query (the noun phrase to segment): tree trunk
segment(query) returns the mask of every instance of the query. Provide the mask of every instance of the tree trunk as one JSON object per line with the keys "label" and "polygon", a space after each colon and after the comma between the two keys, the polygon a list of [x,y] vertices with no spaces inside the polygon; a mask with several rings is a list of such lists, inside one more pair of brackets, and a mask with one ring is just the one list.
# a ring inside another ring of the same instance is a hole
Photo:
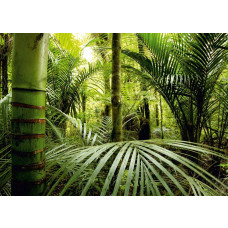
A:
{"label": "tree trunk", "polygon": [[161,125],[161,138],[164,139],[163,126],[163,114],[162,103],[161,94],[160,97],[160,107],[161,121],[160,119]]}
{"label": "tree trunk", "polygon": [[28,34],[14,34],[14,40],[13,63],[12,90],[12,171],[12,195],[42,195],[45,185],[45,179],[46,175],[45,168],[45,101],[46,91],[47,71],[48,49],[48,34],[32,34],[26,33]]}
{"label": "tree trunk", "polygon": [[8,93],[8,71],[7,73],[8,69],[8,34],[5,34],[4,37],[4,45],[2,59],[2,68],[1,66],[2,70],[2,93],[3,97],[7,95]]}
{"label": "tree trunk", "polygon": [[192,143],[193,142],[195,141],[194,138],[195,138],[194,135],[194,125],[193,110],[193,100],[192,95],[190,90],[189,105],[189,111],[190,121],[188,125],[189,139]]}
{"label": "tree trunk", "polygon": [[113,142],[122,141],[122,116],[121,89],[121,34],[119,33],[113,33],[112,46],[112,100],[112,119],[113,127],[112,138]]}
{"label": "tree trunk", "polygon": [[[105,94],[108,95],[106,94],[110,94],[110,79],[109,75],[104,75],[105,90]],[[104,112],[105,116],[110,116],[111,108],[110,104],[105,104],[105,108]]]}
{"label": "tree trunk", "polygon": [[[139,140],[145,140],[150,139],[151,135],[150,122],[150,114],[149,103],[148,98],[145,97],[145,95],[142,96],[145,98],[143,98],[142,113],[142,118],[140,120],[140,127],[139,136]],[[141,44],[140,43],[138,38],[138,48],[140,53],[144,54],[143,45]],[[146,91],[147,88],[146,87],[144,83],[142,81],[141,85],[141,89],[142,91]],[[142,67],[141,70],[142,71],[143,71]]]}
{"label": "tree trunk", "polygon": [[155,108],[155,118],[156,122],[155,120],[156,124],[156,127],[159,127],[159,115],[158,100],[157,93],[155,90],[155,94],[154,92],[156,101]]}
{"label": "tree trunk", "polygon": [[155,107],[155,117],[156,123],[156,127],[159,127],[159,114],[158,105],[156,102]]}
{"label": "tree trunk", "polygon": [[[107,60],[104,54],[101,54],[104,64],[104,68],[103,73],[104,81],[105,97],[108,97],[110,94],[110,89],[111,91],[110,84],[110,80],[109,65],[107,65]],[[105,116],[110,116],[111,110],[111,104],[110,106],[109,102],[105,102],[105,106],[103,114]]]}
{"label": "tree trunk", "polygon": [[83,116],[82,120],[83,124],[86,123],[86,95],[83,91],[82,98],[82,110]]}
{"label": "tree trunk", "polygon": [[[104,80],[104,84],[105,94],[106,96],[110,94],[110,77],[109,70],[107,70],[104,66],[104,73],[103,71]],[[106,102],[104,112],[104,116],[110,116],[111,108],[110,104],[107,104]],[[102,50],[101,52],[101,56],[103,60],[104,64],[108,63],[107,62],[107,59],[105,54]]]}

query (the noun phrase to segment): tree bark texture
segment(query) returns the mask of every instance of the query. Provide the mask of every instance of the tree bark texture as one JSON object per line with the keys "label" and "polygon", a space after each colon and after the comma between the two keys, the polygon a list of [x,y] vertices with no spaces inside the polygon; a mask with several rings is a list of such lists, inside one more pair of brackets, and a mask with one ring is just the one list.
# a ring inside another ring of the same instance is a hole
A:
{"label": "tree bark texture", "polygon": [[122,114],[121,87],[121,34],[119,33],[113,33],[112,46],[112,97],[112,115],[113,131],[112,138],[113,142],[122,141]]}

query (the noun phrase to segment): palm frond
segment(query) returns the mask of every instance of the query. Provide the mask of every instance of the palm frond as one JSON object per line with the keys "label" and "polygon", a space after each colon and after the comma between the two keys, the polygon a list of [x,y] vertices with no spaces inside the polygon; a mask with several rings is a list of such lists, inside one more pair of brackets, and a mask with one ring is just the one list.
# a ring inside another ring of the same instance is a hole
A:
{"label": "palm frond", "polygon": [[[188,158],[188,153],[193,152],[201,154],[218,156],[227,159],[225,155],[220,154],[200,146],[196,146],[182,141],[168,141],[157,143],[153,141],[137,141],[114,143],[110,143],[97,146],[78,149],[74,149],[66,150],[66,155],[72,153],[71,157],[58,171],[59,178],[55,176],[58,180],[67,180],[66,184],[61,191],[59,195],[80,193],[82,195],[90,195],[94,185],[99,186],[100,191],[96,194],[105,195],[196,195],[209,195],[208,190],[212,194],[224,195],[223,189],[227,189],[226,185],[196,164]],[[87,179],[81,179],[86,170],[90,170],[90,174]],[[67,167],[73,170],[73,167],[80,167],[69,176]],[[57,184],[50,189],[49,195],[56,189]],[[189,171],[195,172],[195,176],[190,176]],[[77,190],[79,182],[81,187]]]}

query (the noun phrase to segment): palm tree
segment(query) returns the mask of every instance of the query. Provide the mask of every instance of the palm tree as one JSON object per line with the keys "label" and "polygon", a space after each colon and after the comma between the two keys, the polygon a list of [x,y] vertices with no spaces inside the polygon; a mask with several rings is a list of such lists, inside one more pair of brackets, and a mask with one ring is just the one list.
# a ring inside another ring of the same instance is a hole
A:
{"label": "palm tree", "polygon": [[123,50],[124,53],[136,61],[144,69],[146,73],[142,74],[143,77],[147,77],[150,82],[164,98],[174,115],[181,132],[182,139],[188,141],[199,142],[202,130],[205,120],[208,116],[207,110],[211,105],[211,98],[217,80],[226,66],[227,60],[227,48],[228,34],[211,34],[180,34],[176,35],[164,34],[137,34],[142,43],[147,47],[146,53],[144,54],[127,50]]}
{"label": "palm tree", "polygon": [[113,132],[113,141],[122,141],[122,118],[121,97],[121,34],[119,33],[113,33],[112,46],[112,112]]}
{"label": "palm tree", "polygon": [[[87,64],[83,67],[79,67],[80,59],[79,53],[75,53],[71,54],[67,49],[61,48],[61,44],[53,35],[50,40],[49,47],[48,69],[47,94],[47,100],[50,105],[59,109],[66,114],[70,114],[75,117],[81,108],[83,109],[83,100],[85,96],[85,81],[96,73],[101,67],[101,63],[97,62],[93,64]],[[66,36],[61,35],[62,38]],[[58,37],[58,33],[56,36]],[[70,47],[74,45],[72,44]]]}
{"label": "palm tree", "polygon": [[46,173],[45,172],[45,102],[46,92],[47,70],[48,48],[48,34],[38,33],[40,34],[31,34],[14,34],[14,41],[13,64],[12,93],[12,166],[12,195],[39,195],[43,192]]}
{"label": "palm tree", "polygon": [[[205,169],[191,160],[191,154],[203,155],[207,159],[214,156],[227,161],[227,156],[210,149],[209,147],[188,142],[169,140],[125,141],[108,143],[91,131],[87,132],[82,126],[82,122],[63,112],[55,107],[47,106],[49,113],[58,113],[66,118],[78,128],[85,144],[81,147],[75,142],[69,143],[67,134],[63,139],[61,144],[47,145],[46,156],[47,185],[41,184],[45,173],[42,162],[44,157],[43,149],[44,145],[44,110],[41,108],[45,106],[44,100],[45,94],[44,80],[40,83],[38,79],[46,66],[42,62],[38,53],[48,48],[43,39],[45,35],[37,34],[18,34],[15,38],[14,67],[13,78],[13,115],[12,119],[14,136],[12,148],[13,166],[13,195],[37,195],[42,193],[43,187],[45,187],[44,195],[96,195],[225,195],[228,188],[226,184],[212,175]],[[9,183],[11,176],[11,168],[10,145],[0,149],[0,194],[9,195]],[[9,103],[10,94],[0,101],[0,107]],[[59,69],[49,61],[50,72]],[[51,90],[55,85],[50,83],[49,95],[55,95]],[[57,76],[64,78],[64,70]],[[228,101],[224,95],[224,106]],[[16,187],[23,186],[27,188],[23,190]],[[59,86],[66,81],[59,80]],[[145,70],[142,75],[148,77]],[[36,119],[41,119],[40,123],[36,123]],[[24,40],[30,45],[26,47]],[[58,62],[58,56],[53,63]],[[32,138],[38,135],[42,138]],[[147,50],[144,55],[149,55]],[[55,78],[49,78],[51,82]],[[19,54],[23,51],[25,55]],[[33,183],[35,179],[39,181]],[[187,100],[189,105],[189,96]],[[42,109],[33,109],[38,107]]]}

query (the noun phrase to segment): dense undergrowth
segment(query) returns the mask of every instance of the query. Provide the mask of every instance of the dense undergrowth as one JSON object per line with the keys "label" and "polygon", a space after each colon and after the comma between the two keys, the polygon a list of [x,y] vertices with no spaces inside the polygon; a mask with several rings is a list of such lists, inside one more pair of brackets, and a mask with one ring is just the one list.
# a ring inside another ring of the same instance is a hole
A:
{"label": "dense undergrowth", "polygon": [[[227,157],[223,151],[204,145],[176,140],[152,140],[140,141],[136,140],[113,143],[108,143],[110,135],[106,127],[106,133],[102,122],[96,131],[89,130],[82,126],[81,121],[58,112],[61,116],[62,120],[69,121],[74,127],[76,134],[70,137],[63,137],[63,132],[52,123],[47,126],[46,170],[47,174],[46,187],[44,195],[134,195],[151,195],[155,196],[164,195],[226,195],[228,189],[226,183],[226,178],[224,174],[218,178],[212,175],[209,166],[208,160],[213,162],[215,156],[226,163]],[[10,144],[1,149],[0,171],[1,195],[10,195],[11,165]],[[221,171],[225,174],[225,169]]]}

